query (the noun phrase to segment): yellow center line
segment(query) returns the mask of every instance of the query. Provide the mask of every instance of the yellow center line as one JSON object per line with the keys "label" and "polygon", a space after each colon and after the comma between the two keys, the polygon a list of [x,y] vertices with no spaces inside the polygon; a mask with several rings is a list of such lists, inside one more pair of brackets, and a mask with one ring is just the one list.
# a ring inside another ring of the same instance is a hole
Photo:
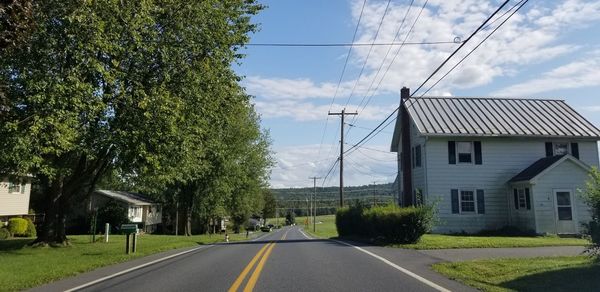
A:
{"label": "yellow center line", "polygon": [[259,251],[253,258],[250,262],[244,269],[229,289],[228,292],[236,292],[239,287],[256,262],[263,254],[268,247],[274,245],[274,243],[269,243],[262,247]]}
{"label": "yellow center line", "polygon": [[249,279],[243,291],[246,292],[252,292],[260,275],[265,264],[272,250],[276,244],[277,243],[272,243],[270,247],[269,247],[264,255],[261,259],[256,268]]}

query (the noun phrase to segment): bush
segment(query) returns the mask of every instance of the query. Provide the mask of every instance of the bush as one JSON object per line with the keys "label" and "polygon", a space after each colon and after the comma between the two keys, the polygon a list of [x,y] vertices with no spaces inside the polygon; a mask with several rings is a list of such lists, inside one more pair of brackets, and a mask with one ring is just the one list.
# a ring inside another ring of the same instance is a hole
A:
{"label": "bush", "polygon": [[27,228],[25,234],[26,237],[36,237],[37,235],[37,233],[35,225],[31,220],[27,218],[26,220],[27,222]]}
{"label": "bush", "polygon": [[409,207],[401,208],[391,204],[386,206],[381,206],[369,208],[359,205],[339,210],[336,214],[336,227],[340,236],[354,236],[367,239],[371,239],[382,240],[388,243],[414,243],[418,241],[422,235],[430,231],[433,225],[434,219],[433,207],[429,206]]}
{"label": "bush", "polygon": [[0,240],[10,238],[11,236],[11,234],[7,228],[0,228]]}
{"label": "bush", "polygon": [[585,225],[588,234],[591,238],[594,247],[598,252],[600,249],[600,171],[596,168],[592,168],[592,169],[589,175],[589,179],[586,183],[586,187],[582,194],[586,202],[591,209],[592,221]]}
{"label": "bush", "polygon": [[9,220],[8,229],[13,236],[26,236],[27,228],[27,224],[28,226],[27,220],[26,220],[22,218],[12,218],[10,219]]}

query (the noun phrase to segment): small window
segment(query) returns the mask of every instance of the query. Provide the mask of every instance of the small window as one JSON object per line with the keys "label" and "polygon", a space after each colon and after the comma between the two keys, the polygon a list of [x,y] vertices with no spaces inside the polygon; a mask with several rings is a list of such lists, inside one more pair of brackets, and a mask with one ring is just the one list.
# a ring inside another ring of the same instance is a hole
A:
{"label": "small window", "polygon": [[525,189],[518,189],[518,205],[519,209],[525,209],[527,206],[527,202],[526,198]]}
{"label": "small window", "polygon": [[460,201],[461,213],[475,213],[475,207],[476,203],[474,193],[473,191],[461,191],[460,194]]}
{"label": "small window", "polygon": [[569,145],[568,143],[564,143],[560,142],[562,143],[553,143],[553,151],[554,155],[564,155],[569,153]]}
{"label": "small window", "polygon": [[20,183],[11,181],[9,181],[8,188],[8,193],[19,193],[20,191]]}
{"label": "small window", "polygon": [[416,167],[421,167],[421,161],[422,163],[421,154],[421,146],[419,145],[415,147],[415,161]]}
{"label": "small window", "polygon": [[472,143],[470,142],[456,142],[457,145],[456,145],[458,160],[459,163],[472,163]]}

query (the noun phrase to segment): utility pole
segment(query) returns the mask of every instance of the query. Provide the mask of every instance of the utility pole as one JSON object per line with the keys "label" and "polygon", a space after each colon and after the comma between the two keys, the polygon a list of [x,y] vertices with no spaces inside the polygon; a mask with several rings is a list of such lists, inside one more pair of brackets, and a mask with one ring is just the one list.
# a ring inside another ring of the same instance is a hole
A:
{"label": "utility pole", "polygon": [[378,202],[377,201],[376,192],[377,194],[376,185],[377,181],[373,181],[373,204],[376,206]]}
{"label": "utility pole", "polygon": [[343,196],[343,165],[344,143],[344,120],[346,115],[355,115],[359,114],[357,112],[351,113],[349,113],[345,112],[345,108],[341,110],[343,111],[336,113],[329,112],[328,115],[337,115],[341,116],[341,128],[340,126],[341,131],[340,150],[340,155],[339,159],[340,163],[340,170],[339,174],[340,178],[339,177],[340,183],[339,191],[340,201],[340,207],[344,207]]}
{"label": "utility pole", "polygon": [[316,232],[316,208],[317,210],[316,203],[316,180],[318,179],[322,179],[319,177],[310,177],[308,178],[313,180],[314,188],[314,192],[312,202],[313,202],[311,208],[312,206],[313,214],[313,232]]}

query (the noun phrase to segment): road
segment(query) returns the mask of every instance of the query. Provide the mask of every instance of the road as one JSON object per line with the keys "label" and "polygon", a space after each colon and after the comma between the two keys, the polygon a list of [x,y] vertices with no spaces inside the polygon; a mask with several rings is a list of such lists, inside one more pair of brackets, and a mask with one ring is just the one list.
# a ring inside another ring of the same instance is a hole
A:
{"label": "road", "polygon": [[[470,290],[469,288],[446,279],[425,268],[415,268],[414,261],[419,259],[412,258],[414,268],[409,270],[402,266],[402,260],[391,256],[381,257],[377,247],[356,247],[337,241],[309,239],[298,227],[285,227],[253,241],[220,244],[204,247],[182,255],[126,273],[81,289],[83,291],[281,291],[429,291]],[[62,287],[63,290],[74,287]]]}

